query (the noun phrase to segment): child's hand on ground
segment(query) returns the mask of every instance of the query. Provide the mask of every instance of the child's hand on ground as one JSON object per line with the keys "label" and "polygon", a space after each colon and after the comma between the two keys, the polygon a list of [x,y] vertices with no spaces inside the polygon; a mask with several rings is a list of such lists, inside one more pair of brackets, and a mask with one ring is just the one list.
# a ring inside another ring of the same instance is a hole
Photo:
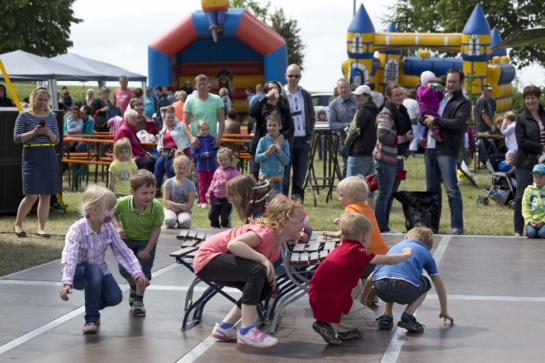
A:
{"label": "child's hand on ground", "polygon": [[117,231],[120,236],[121,237],[123,238],[126,234],[126,233],[123,228],[119,227],[118,226]]}
{"label": "child's hand on ground", "polygon": [[65,284],[63,288],[61,289],[60,296],[62,300],[67,301],[69,300],[68,294],[71,294],[72,292],[72,286],[68,284]]}
{"label": "child's hand on ground", "polygon": [[446,319],[450,320],[451,325],[453,325],[454,321],[453,317],[452,317],[447,313],[440,312],[439,314],[439,318],[443,318],[445,323],[448,320]]}
{"label": "child's hand on ground", "polygon": [[138,253],[138,257],[143,260],[148,260],[150,256],[150,254],[144,250],[143,250]]}
{"label": "child's hand on ground", "polygon": [[137,280],[144,288],[148,287],[150,284],[150,282],[148,278],[142,275]]}
{"label": "child's hand on ground", "polygon": [[410,255],[411,257],[413,253],[413,249],[409,247],[405,247],[407,248],[403,248],[402,253],[405,253]]}
{"label": "child's hand on ground", "polygon": [[337,218],[332,222],[337,225],[340,224],[340,220],[341,219]]}

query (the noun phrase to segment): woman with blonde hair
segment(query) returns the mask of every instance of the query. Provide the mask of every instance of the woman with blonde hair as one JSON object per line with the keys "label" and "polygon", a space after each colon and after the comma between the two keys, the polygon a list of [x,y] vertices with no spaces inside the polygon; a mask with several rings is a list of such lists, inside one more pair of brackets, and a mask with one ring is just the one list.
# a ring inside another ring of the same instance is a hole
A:
{"label": "woman with blonde hair", "polygon": [[47,238],[51,236],[45,232],[45,226],[48,217],[50,204],[50,197],[62,191],[61,176],[55,146],[61,141],[56,116],[52,113],[49,105],[51,96],[48,90],[42,86],[33,91],[29,98],[29,109],[19,114],[15,124],[13,136],[15,143],[23,143],[22,168],[22,180],[24,197],[19,206],[16,220],[13,230],[18,237],[27,237],[23,227],[23,223],[25,218],[34,204],[38,200],[37,214],[38,218],[38,235]]}
{"label": "woman with blonde hair", "polygon": [[90,107],[95,99],[95,94],[93,89],[88,89],[86,93],[85,104]]}

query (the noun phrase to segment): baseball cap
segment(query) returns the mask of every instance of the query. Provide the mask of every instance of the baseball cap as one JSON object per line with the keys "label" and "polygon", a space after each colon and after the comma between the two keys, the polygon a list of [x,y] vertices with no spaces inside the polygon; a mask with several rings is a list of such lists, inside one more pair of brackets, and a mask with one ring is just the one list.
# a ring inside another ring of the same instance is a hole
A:
{"label": "baseball cap", "polygon": [[361,85],[357,87],[355,91],[351,92],[351,94],[356,95],[361,95],[363,94],[372,95],[372,92],[368,85]]}
{"label": "baseball cap", "polygon": [[533,169],[531,174],[538,173],[541,175],[545,175],[545,164],[536,164]]}
{"label": "baseball cap", "polygon": [[493,88],[490,84],[486,84],[482,86],[482,90],[486,89],[488,90],[492,90]]}

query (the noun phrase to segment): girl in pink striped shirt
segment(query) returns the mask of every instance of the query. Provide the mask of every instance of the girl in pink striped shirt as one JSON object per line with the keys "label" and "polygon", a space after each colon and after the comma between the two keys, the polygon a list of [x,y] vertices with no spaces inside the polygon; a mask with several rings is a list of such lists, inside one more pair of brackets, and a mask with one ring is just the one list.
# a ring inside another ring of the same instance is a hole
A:
{"label": "girl in pink striped shirt", "polygon": [[83,328],[84,334],[93,334],[97,332],[97,325],[100,321],[100,315],[99,311],[109,306],[114,306],[122,302],[122,293],[117,283],[111,273],[105,261],[105,251],[110,247],[117,261],[130,272],[133,278],[147,287],[150,282],[144,275],[137,259],[122,240],[115,228],[111,223],[116,203],[116,198],[112,191],[96,185],[90,185],[85,191],[82,196],[81,212],[84,217],[74,223],[69,229],[67,233],[61,259],[63,288],[60,293],[61,299],[65,301],[69,300],[68,295],[72,293],[72,289],[85,290],[85,324]]}

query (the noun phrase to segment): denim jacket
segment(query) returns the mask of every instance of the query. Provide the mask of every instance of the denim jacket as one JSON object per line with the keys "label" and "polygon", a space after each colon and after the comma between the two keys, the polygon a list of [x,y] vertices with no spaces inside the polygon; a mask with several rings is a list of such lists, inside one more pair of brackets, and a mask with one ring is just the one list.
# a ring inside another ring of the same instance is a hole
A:
{"label": "denim jacket", "polygon": [[[176,144],[179,150],[183,150],[190,147],[190,144],[182,128],[181,124],[177,123],[171,128],[170,133]],[[160,133],[157,148],[159,152],[164,146],[163,137],[166,131],[166,128]]]}

